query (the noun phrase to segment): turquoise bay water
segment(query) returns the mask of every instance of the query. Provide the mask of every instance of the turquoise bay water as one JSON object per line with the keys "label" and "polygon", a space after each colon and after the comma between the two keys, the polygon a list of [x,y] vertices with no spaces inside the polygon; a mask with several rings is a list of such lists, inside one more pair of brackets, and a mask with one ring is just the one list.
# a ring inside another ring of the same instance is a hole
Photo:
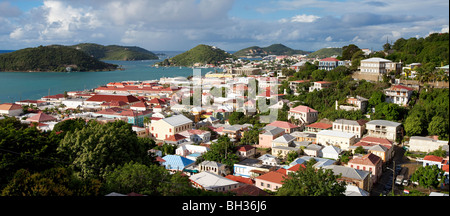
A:
{"label": "turquoise bay water", "polygon": [[[105,62],[121,65],[126,70],[122,70],[103,72],[73,72],[69,73],[47,72],[0,72],[0,103],[5,103],[28,99],[33,100],[38,99],[49,94],[52,95],[63,93],[65,91],[78,91],[86,89],[91,89],[111,82],[115,82],[131,80],[158,80],[162,77],[171,77],[182,76],[186,77],[193,74],[193,69],[186,67],[161,67],[157,68],[149,66],[162,60],[149,60],[145,61],[107,61]],[[208,69],[202,69],[202,75],[210,71],[214,71],[213,67]]]}

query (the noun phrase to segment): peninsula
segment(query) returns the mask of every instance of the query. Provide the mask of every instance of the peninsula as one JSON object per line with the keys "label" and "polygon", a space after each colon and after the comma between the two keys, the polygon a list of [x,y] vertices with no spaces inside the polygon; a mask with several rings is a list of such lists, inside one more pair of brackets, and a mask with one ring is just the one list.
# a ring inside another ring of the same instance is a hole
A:
{"label": "peninsula", "polygon": [[134,46],[127,46],[111,45],[105,46],[97,44],[91,43],[83,43],[75,45],[69,47],[71,47],[84,52],[94,58],[101,60],[117,60],[124,61],[147,60],[156,60],[160,58],[152,52],[140,47]]}
{"label": "peninsula", "polygon": [[116,65],[103,62],[79,50],[64,46],[56,45],[49,46],[41,46],[34,48],[28,48],[9,53],[3,54],[0,55],[0,72],[57,72],[80,71],[108,71],[115,70],[119,67]]}
{"label": "peninsula", "polygon": [[174,57],[169,59],[165,59],[164,61],[157,63],[160,66],[189,66],[187,67],[193,66],[196,64],[204,65],[207,64],[211,64],[216,65],[226,60],[235,58],[235,55],[230,54],[225,51],[214,46],[210,46],[201,44],[185,52]]}

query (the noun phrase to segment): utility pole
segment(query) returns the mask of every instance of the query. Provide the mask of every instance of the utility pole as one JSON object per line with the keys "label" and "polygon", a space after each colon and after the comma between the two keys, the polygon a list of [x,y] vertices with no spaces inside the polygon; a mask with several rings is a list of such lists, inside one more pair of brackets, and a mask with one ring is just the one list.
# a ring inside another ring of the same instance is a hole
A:
{"label": "utility pole", "polygon": [[393,173],[392,188],[392,195],[394,195],[395,180],[395,160],[393,160],[393,170],[392,168]]}

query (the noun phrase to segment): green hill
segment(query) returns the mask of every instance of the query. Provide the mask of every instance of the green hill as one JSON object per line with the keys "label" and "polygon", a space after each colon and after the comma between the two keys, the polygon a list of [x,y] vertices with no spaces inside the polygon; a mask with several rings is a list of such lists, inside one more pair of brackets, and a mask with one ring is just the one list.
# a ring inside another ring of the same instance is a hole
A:
{"label": "green hill", "polygon": [[123,46],[113,45],[105,46],[97,44],[89,43],[84,43],[72,46],[71,47],[82,51],[95,58],[102,60],[121,60],[125,61],[142,60],[149,60],[160,59],[154,53],[142,48],[134,46]]}
{"label": "green hill", "polygon": [[250,47],[240,50],[233,54],[236,56],[242,57],[251,56],[257,56],[278,55],[285,55],[304,54],[308,54],[309,52],[301,50],[295,50],[288,47],[282,44],[272,44],[271,46],[265,47],[262,48],[258,46],[254,46]]}
{"label": "green hill", "polygon": [[39,72],[39,71],[46,72],[54,71],[57,72],[65,72],[67,67],[70,67],[72,71],[95,71],[116,70],[118,66],[113,64],[109,64],[96,59],[81,51],[68,47],[56,45],[50,46],[41,46],[34,48],[28,48],[9,53],[3,54],[0,55],[0,71],[9,71],[16,72],[14,71]]}
{"label": "green hill", "polygon": [[223,61],[227,60],[229,58],[234,58],[234,56],[218,48],[211,46],[201,44],[181,54],[177,55],[170,59],[166,59],[162,62],[158,63],[159,65],[166,66],[192,66],[197,63],[203,64],[212,64],[216,65]]}
{"label": "green hill", "polygon": [[342,56],[342,48],[323,48],[321,49],[316,51],[312,53],[308,54],[308,57],[312,57],[312,58],[316,57],[321,58],[325,58],[330,57],[335,55],[340,56]]}

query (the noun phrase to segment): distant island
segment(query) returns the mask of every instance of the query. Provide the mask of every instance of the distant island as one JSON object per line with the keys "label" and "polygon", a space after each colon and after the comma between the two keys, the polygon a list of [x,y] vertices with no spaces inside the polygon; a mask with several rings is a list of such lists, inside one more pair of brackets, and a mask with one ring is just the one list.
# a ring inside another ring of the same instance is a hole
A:
{"label": "distant island", "polygon": [[118,69],[118,65],[106,63],[88,55],[85,52],[65,46],[55,45],[49,46],[41,46],[34,48],[28,48],[9,53],[0,54],[0,72],[57,72],[80,71],[110,71]]}
{"label": "distant island", "polygon": [[265,47],[262,48],[258,46],[254,46],[239,50],[233,54],[238,57],[242,57],[253,56],[251,57],[259,56],[264,57],[262,56],[273,55],[289,55],[289,56],[297,54],[308,54],[309,52],[301,50],[295,50],[286,46],[282,44],[272,44],[271,46]]}
{"label": "distant island", "polygon": [[312,53],[308,54],[308,57],[315,58],[315,57],[320,58],[324,58],[334,56],[342,56],[342,48],[322,48]]}
{"label": "distant island", "polygon": [[82,43],[75,45],[69,47],[71,47],[84,52],[94,58],[101,60],[119,60],[124,61],[147,60],[156,60],[160,58],[152,52],[137,46],[125,46],[111,45],[105,46],[97,44],[91,43]]}
{"label": "distant island", "polygon": [[200,44],[197,46],[181,54],[175,56],[169,59],[165,59],[164,61],[157,63],[160,66],[188,66],[186,67],[195,66],[196,64],[203,65],[210,64],[217,65],[221,62],[225,61],[230,58],[236,58],[233,55],[226,52],[225,51],[214,46]]}

